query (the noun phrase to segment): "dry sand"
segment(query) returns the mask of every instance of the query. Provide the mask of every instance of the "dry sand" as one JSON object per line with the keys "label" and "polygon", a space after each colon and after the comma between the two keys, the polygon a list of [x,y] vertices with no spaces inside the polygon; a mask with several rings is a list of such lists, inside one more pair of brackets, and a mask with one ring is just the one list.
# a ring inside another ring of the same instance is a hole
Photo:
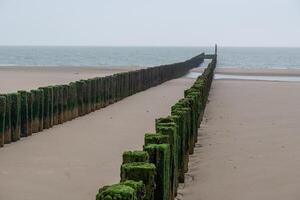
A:
{"label": "dry sand", "polygon": [[[300,135],[299,131],[300,101],[300,83],[228,80],[214,80],[209,99],[210,100],[205,113],[205,118],[199,130],[199,142],[195,150],[195,154],[191,156],[187,178],[187,182],[181,192],[184,200],[280,200],[284,199],[291,200],[300,200],[300,193],[299,189],[300,183]],[[285,71],[289,74],[294,73]],[[244,71],[235,71],[239,73]]]}
{"label": "dry sand", "polygon": [[[0,149],[0,200],[51,200],[55,199],[60,200],[94,200],[97,192],[98,188],[104,185],[116,183],[119,181],[121,158],[123,151],[128,150],[142,150],[144,134],[155,130],[155,119],[161,117],[167,116],[170,112],[170,107],[183,97],[183,91],[191,86],[194,80],[186,78],[181,78],[169,81],[163,84],[132,96],[98,111],[66,123],[33,135],[18,142],[7,145]],[[1,89],[6,90],[14,90],[19,89],[20,83],[25,82],[24,88],[32,87],[36,84],[45,83],[43,78],[36,80],[36,76],[31,72],[26,75],[26,79],[14,80],[14,87],[9,87],[1,85]],[[76,79],[74,75],[68,72],[68,79],[60,72],[54,72],[53,77],[58,79],[52,80],[48,72],[42,76],[50,83]],[[13,77],[11,76],[5,81],[1,79],[6,77],[1,73],[0,80],[5,83]],[[22,73],[17,74],[18,79],[24,78]],[[27,77],[35,78],[30,81]],[[35,72],[40,76],[41,72]]]}
{"label": "dry sand", "polygon": [[110,75],[115,73],[127,71],[137,69],[132,67],[120,68],[112,68],[110,69],[87,67],[38,67],[0,67],[0,93],[14,92],[18,90],[26,90],[35,89],[39,87],[52,85],[57,84],[66,84],[70,82],[75,81],[82,79],[85,79]]}

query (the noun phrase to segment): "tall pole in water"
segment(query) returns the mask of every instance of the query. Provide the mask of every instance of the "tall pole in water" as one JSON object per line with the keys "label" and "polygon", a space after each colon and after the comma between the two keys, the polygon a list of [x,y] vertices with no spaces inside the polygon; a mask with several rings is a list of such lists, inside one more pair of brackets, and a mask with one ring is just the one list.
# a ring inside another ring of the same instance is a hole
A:
{"label": "tall pole in water", "polygon": [[215,44],[215,55],[217,55],[217,44]]}

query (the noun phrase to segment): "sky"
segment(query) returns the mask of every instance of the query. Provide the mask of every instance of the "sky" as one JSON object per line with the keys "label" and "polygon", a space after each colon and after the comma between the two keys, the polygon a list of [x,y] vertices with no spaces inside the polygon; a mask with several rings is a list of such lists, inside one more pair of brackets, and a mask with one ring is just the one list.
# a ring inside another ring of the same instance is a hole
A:
{"label": "sky", "polygon": [[0,0],[0,45],[61,45],[65,46],[72,45],[113,46],[210,46],[216,43],[222,46],[253,46],[300,47],[300,0],[180,0]]}

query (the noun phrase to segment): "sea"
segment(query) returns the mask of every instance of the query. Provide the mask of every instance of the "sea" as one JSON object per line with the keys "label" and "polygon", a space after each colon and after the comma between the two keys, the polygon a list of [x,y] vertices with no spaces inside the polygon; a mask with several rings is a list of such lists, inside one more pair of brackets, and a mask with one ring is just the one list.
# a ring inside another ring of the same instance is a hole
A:
{"label": "sea", "polygon": [[[103,68],[108,67],[121,67],[125,66],[148,67],[183,61],[204,52],[209,54],[214,52],[214,47],[107,47],[85,46],[0,46],[0,67],[19,66],[44,66],[48,67],[53,66],[57,67],[61,66],[68,67],[99,67]],[[276,68],[281,69],[300,68],[300,48],[273,48],[251,47],[218,47],[218,67],[231,68]]]}

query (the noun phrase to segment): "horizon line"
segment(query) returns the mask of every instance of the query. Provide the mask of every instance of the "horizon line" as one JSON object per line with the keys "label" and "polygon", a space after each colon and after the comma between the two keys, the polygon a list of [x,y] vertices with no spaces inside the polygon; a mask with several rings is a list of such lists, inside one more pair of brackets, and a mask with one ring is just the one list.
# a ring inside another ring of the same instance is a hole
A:
{"label": "horizon line", "polygon": [[[1,45],[0,43],[0,47],[110,47],[129,48],[141,48],[145,47],[160,48],[214,48],[215,46],[216,45],[207,46],[206,45],[202,46],[186,45],[187,46],[181,45],[164,45],[166,46],[160,45]],[[220,48],[300,48],[300,46],[248,46],[240,45],[242,46],[236,45],[238,46],[224,45],[217,45]]]}

